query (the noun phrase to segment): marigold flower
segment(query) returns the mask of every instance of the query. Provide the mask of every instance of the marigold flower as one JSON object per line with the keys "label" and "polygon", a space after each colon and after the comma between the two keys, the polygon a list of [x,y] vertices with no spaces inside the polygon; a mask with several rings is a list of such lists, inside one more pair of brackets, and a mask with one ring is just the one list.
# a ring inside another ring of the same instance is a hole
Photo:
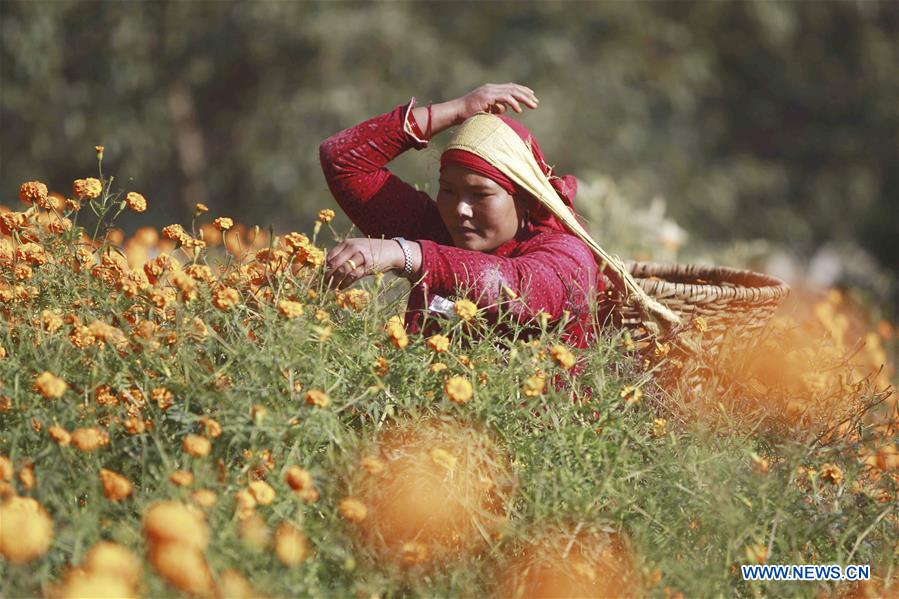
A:
{"label": "marigold flower", "polygon": [[252,482],[248,485],[248,489],[259,505],[269,505],[274,501],[276,494],[274,488],[263,480],[257,480]]}
{"label": "marigold flower", "polygon": [[307,541],[305,537],[299,529],[288,523],[283,523],[278,526],[275,535],[275,552],[277,557],[285,566],[292,567],[297,565],[306,559],[309,553]]}
{"label": "marigold flower", "polygon": [[361,466],[369,475],[377,475],[383,473],[386,467],[385,462],[376,456],[367,456],[361,460]]}
{"label": "marigold flower", "polygon": [[129,192],[126,196],[125,202],[130,209],[138,213],[144,212],[147,208],[147,202],[145,198],[142,194],[135,192]]}
{"label": "marigold flower", "polygon": [[363,289],[351,289],[346,292],[339,292],[336,296],[335,301],[339,307],[346,309],[352,309],[356,312],[360,312],[369,304],[371,297],[369,292]]}
{"label": "marigold flower", "polygon": [[476,316],[478,309],[476,304],[466,299],[455,301],[454,308],[455,314],[464,320],[469,321]]}
{"label": "marigold flower", "polygon": [[150,550],[150,561],[161,577],[174,587],[192,595],[206,596],[213,594],[214,584],[211,572],[202,551],[193,546],[172,542],[155,543]]}
{"label": "marigold flower", "polygon": [[701,333],[704,333],[708,329],[708,325],[706,319],[701,316],[693,318],[692,323],[695,329]]}
{"label": "marigold flower", "polygon": [[203,203],[197,203],[195,206],[195,214],[198,215],[204,213],[208,211],[208,207]]}
{"label": "marigold flower", "polygon": [[446,364],[442,362],[434,362],[430,368],[430,372],[434,373],[438,373],[448,368]]}
{"label": "marigold flower", "polygon": [[76,179],[73,183],[73,192],[76,198],[92,200],[100,196],[102,192],[102,184],[97,178],[87,178],[83,179]]}
{"label": "marigold flower", "polygon": [[292,319],[303,315],[304,311],[304,305],[298,302],[287,300],[280,300],[277,305],[278,312],[284,317],[288,319]]}
{"label": "marigold flower", "polygon": [[528,397],[535,397],[541,395],[545,389],[545,377],[541,375],[534,375],[529,377],[523,382],[522,389],[523,393]]}
{"label": "marigold flower", "polygon": [[154,544],[173,543],[193,548],[201,551],[206,548],[209,540],[209,529],[199,510],[189,507],[181,502],[165,500],[152,503],[145,511],[143,521],[143,528],[145,536],[149,542]]}
{"label": "marigold flower", "polygon": [[213,225],[220,231],[227,231],[233,227],[233,221],[231,218],[223,217],[219,217],[213,220]]}
{"label": "marigold flower", "polygon": [[318,220],[324,223],[330,222],[335,216],[335,212],[331,209],[323,209],[318,212]]}
{"label": "marigold flower", "polygon": [[217,496],[215,492],[209,489],[197,489],[192,493],[191,498],[195,504],[203,508],[209,508],[213,506],[217,500]]}
{"label": "marigold flower", "polygon": [[374,365],[375,374],[380,377],[383,377],[387,375],[389,371],[389,363],[387,359],[383,356],[379,356]]}
{"label": "marigold flower", "polygon": [[140,580],[142,572],[142,561],[126,548],[116,543],[107,541],[100,541],[93,545],[87,554],[83,566],[85,570],[95,574],[102,574],[120,579],[132,586],[136,585]]}
{"label": "marigold flower", "polygon": [[340,514],[347,520],[354,523],[362,522],[367,516],[368,511],[365,505],[357,499],[349,497],[341,501],[339,508]]}
{"label": "marigold flower", "polygon": [[839,485],[843,480],[843,472],[841,468],[834,464],[826,463],[822,465],[820,472],[820,478],[835,485]]}
{"label": "marigold flower", "polygon": [[157,387],[152,389],[151,393],[151,397],[154,402],[156,402],[160,410],[167,410],[174,402],[174,396],[171,391],[163,387]]}
{"label": "marigold flower", "polygon": [[473,388],[469,380],[459,376],[452,376],[447,379],[444,386],[444,390],[447,396],[452,402],[460,404],[466,403],[472,398]]}
{"label": "marigold flower", "polygon": [[296,491],[300,491],[314,487],[314,483],[310,473],[304,469],[296,465],[294,465],[289,468],[285,474],[285,480],[290,487]]}
{"label": "marigold flower", "polygon": [[323,391],[316,389],[312,389],[307,391],[305,400],[307,404],[315,406],[320,408],[324,408],[328,406],[330,402],[329,396]]}
{"label": "marigold flower", "polygon": [[132,494],[132,483],[125,477],[113,471],[101,467],[99,474],[105,495],[109,501],[118,502]]}
{"label": "marigold flower", "polygon": [[567,370],[572,368],[577,360],[574,355],[565,345],[554,345],[551,349],[551,355],[558,365]]}
{"label": "marigold flower", "polygon": [[667,432],[667,427],[668,421],[664,418],[658,418],[654,419],[652,427],[650,433],[653,438],[659,438],[664,436]]}
{"label": "marigold flower", "polygon": [[194,481],[194,476],[192,472],[185,470],[176,470],[170,474],[169,481],[176,486],[190,486]]}
{"label": "marigold flower", "polygon": [[229,287],[224,287],[216,290],[213,295],[213,304],[222,311],[228,310],[236,306],[240,299],[240,295],[237,290]]}
{"label": "marigold flower", "polygon": [[16,564],[23,564],[31,561],[45,554],[51,545],[53,537],[53,522],[46,510],[33,498],[12,496],[0,505],[0,554],[10,561]]}
{"label": "marigold flower", "polygon": [[89,327],[79,324],[75,324],[69,335],[70,342],[78,349],[85,349],[93,344],[96,339]]}
{"label": "marigold flower", "polygon": [[620,393],[620,397],[626,400],[627,403],[630,404],[636,403],[640,401],[643,394],[641,389],[637,387],[630,386],[626,386],[622,388]]}
{"label": "marigold flower", "polygon": [[57,425],[53,425],[48,428],[48,434],[53,441],[62,447],[69,445],[71,438],[70,433],[64,428]]}
{"label": "marigold flower", "polygon": [[427,344],[430,349],[437,353],[446,352],[449,348],[450,339],[442,334],[435,334],[427,339]]}
{"label": "marigold flower", "polygon": [[34,266],[41,266],[47,262],[48,258],[45,249],[39,244],[32,242],[28,242],[20,245],[16,250],[15,254],[16,260],[26,262]]}
{"label": "marigold flower", "polygon": [[63,396],[68,388],[68,384],[62,379],[47,371],[43,372],[34,379],[34,388],[39,392],[47,399],[57,399]]}
{"label": "marigold flower", "polygon": [[106,432],[96,428],[79,428],[71,433],[71,442],[73,446],[82,451],[87,452],[91,452],[109,443],[109,438]]}
{"label": "marigold flower", "polygon": [[31,181],[23,183],[20,187],[19,196],[21,202],[30,205],[36,203],[40,206],[44,207],[43,205],[47,202],[48,194],[48,189],[46,185],[39,181]]}
{"label": "marigold flower", "polygon": [[36,484],[36,477],[34,473],[34,466],[31,462],[21,468],[18,476],[21,483],[26,490],[32,490]]}
{"label": "marigold flower", "polygon": [[219,437],[222,433],[222,427],[217,421],[209,417],[200,417],[199,421],[203,428],[206,436],[213,438]]}
{"label": "marigold flower", "polygon": [[245,545],[254,550],[260,551],[268,545],[271,535],[268,527],[264,519],[256,513],[252,513],[248,518],[240,521],[239,528],[239,534]]}
{"label": "marigold flower", "polygon": [[183,440],[182,445],[182,449],[193,457],[203,457],[209,454],[211,450],[211,442],[206,437],[189,433]]}

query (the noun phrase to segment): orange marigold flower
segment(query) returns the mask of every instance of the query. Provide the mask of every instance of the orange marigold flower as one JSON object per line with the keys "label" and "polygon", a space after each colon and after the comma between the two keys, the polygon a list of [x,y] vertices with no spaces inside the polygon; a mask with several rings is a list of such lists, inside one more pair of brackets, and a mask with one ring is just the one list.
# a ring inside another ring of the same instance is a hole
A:
{"label": "orange marigold flower", "polygon": [[126,548],[119,544],[107,541],[100,541],[93,545],[88,552],[84,562],[84,569],[94,574],[102,574],[121,579],[129,585],[136,585],[140,580],[142,572],[142,561]]}
{"label": "orange marigold flower", "polygon": [[708,325],[706,319],[701,316],[693,318],[692,323],[695,329],[701,333],[704,333],[708,329]]}
{"label": "orange marigold flower", "polygon": [[368,511],[365,505],[357,499],[349,497],[341,501],[339,508],[340,514],[346,519],[351,522],[357,523],[363,521],[367,516]]}
{"label": "orange marigold flower", "polygon": [[229,287],[224,287],[216,290],[213,295],[213,303],[219,310],[228,310],[234,307],[240,301],[240,294],[236,289]]}
{"label": "orange marigold flower", "polygon": [[318,212],[318,220],[324,223],[330,222],[335,216],[335,212],[331,209],[323,209]]}
{"label": "orange marigold flower", "polygon": [[48,434],[54,442],[63,447],[69,445],[71,438],[70,433],[64,428],[57,425],[53,425],[48,428]]}
{"label": "orange marigold flower", "polygon": [[339,292],[336,296],[335,300],[338,306],[345,309],[352,308],[355,312],[360,312],[367,306],[370,301],[371,297],[369,292],[363,289],[351,289],[346,292]]}
{"label": "orange marigold flower", "polygon": [[188,235],[181,225],[176,223],[167,226],[162,229],[162,235],[164,238],[173,240],[183,244],[190,239],[190,235]]}
{"label": "orange marigold flower", "polygon": [[170,542],[202,550],[206,548],[209,538],[208,526],[202,516],[202,512],[177,501],[164,500],[155,502],[145,510],[143,522],[143,529],[148,542],[156,544]]}
{"label": "orange marigold flower", "polygon": [[85,199],[92,200],[98,198],[102,192],[102,184],[97,178],[87,178],[83,179],[76,179],[73,183],[72,190],[77,199]]}
{"label": "orange marigold flower", "polygon": [[820,478],[835,485],[839,485],[843,480],[843,472],[841,468],[834,464],[826,463],[822,465],[820,472]]}
{"label": "orange marigold flower", "polygon": [[379,357],[374,364],[375,374],[380,377],[386,376],[389,371],[389,363],[384,356],[379,356]]}
{"label": "orange marigold flower", "polygon": [[203,427],[205,433],[208,437],[215,438],[219,437],[222,433],[222,427],[217,421],[209,417],[201,417],[199,421]]}
{"label": "orange marigold flower", "polygon": [[285,475],[285,480],[290,487],[296,491],[301,491],[313,488],[314,486],[314,482],[310,473],[304,469],[296,465],[292,465],[287,471]]}
{"label": "orange marigold flower", "polygon": [[534,375],[529,377],[523,382],[522,389],[524,394],[528,397],[535,397],[541,395],[545,389],[545,377],[541,375]]}
{"label": "orange marigold flower", "polygon": [[209,454],[211,450],[211,442],[206,437],[189,433],[182,441],[182,449],[193,457],[203,457]]}
{"label": "orange marigold flower", "polygon": [[404,327],[404,323],[402,317],[398,316],[392,316],[388,321],[385,328],[390,339],[394,346],[399,349],[403,349],[408,345],[409,340]]}
{"label": "orange marigold flower", "polygon": [[430,366],[430,372],[434,373],[438,373],[448,368],[446,364],[442,362],[436,362]]}
{"label": "orange marigold flower", "polygon": [[567,370],[573,367],[576,361],[574,354],[564,345],[554,345],[551,349],[551,355],[558,365]]}
{"label": "orange marigold flower", "polygon": [[276,494],[274,488],[266,482],[262,480],[255,480],[248,485],[248,489],[259,505],[269,505],[274,501]]}
{"label": "orange marigold flower", "polygon": [[213,506],[217,500],[217,496],[215,492],[209,489],[198,489],[193,492],[191,496],[192,501],[197,505],[203,508],[208,508]]}
{"label": "orange marigold flower", "polygon": [[29,242],[21,245],[17,248],[15,254],[16,260],[27,262],[34,266],[40,266],[46,263],[48,259],[44,248],[38,244],[33,242]]}
{"label": "orange marigold flower", "polygon": [[213,224],[218,230],[223,231],[227,231],[233,227],[233,221],[231,218],[223,217],[219,217],[213,220]]}
{"label": "orange marigold flower", "polygon": [[139,213],[144,212],[147,208],[147,202],[145,198],[142,194],[135,192],[130,192],[126,195],[126,199],[125,201],[128,207],[134,211]]}
{"label": "orange marigold flower", "polygon": [[132,494],[132,483],[125,477],[111,470],[101,468],[99,475],[102,483],[105,496],[111,501],[118,502]]}
{"label": "orange marigold flower", "polygon": [[292,319],[303,315],[304,311],[304,305],[298,302],[287,300],[280,300],[277,305],[278,312],[284,317],[288,319]]}
{"label": "orange marigold flower", "polygon": [[430,349],[437,353],[446,352],[449,348],[450,341],[448,337],[440,334],[435,334],[427,339],[427,344]]}
{"label": "orange marigold flower", "polygon": [[0,554],[10,561],[16,564],[23,564],[31,561],[45,554],[51,545],[53,537],[53,522],[46,510],[35,500],[31,498],[14,496],[9,498],[0,505]]}
{"label": "orange marigold flower", "polygon": [[36,203],[42,207],[47,203],[48,193],[48,189],[46,185],[39,181],[31,181],[23,183],[20,187],[19,197],[22,202],[29,205]]}
{"label": "orange marigold flower", "polygon": [[309,553],[306,539],[302,532],[294,526],[288,523],[281,523],[276,531],[275,538],[275,552],[278,559],[285,565],[289,567],[296,566],[307,558]]}
{"label": "orange marigold flower", "polygon": [[476,304],[466,299],[455,301],[454,308],[455,314],[464,320],[469,321],[476,316],[478,309]]}
{"label": "orange marigold flower", "polygon": [[82,451],[87,452],[91,452],[109,443],[109,438],[106,432],[96,428],[79,428],[71,433],[71,442],[73,446]]}
{"label": "orange marigold flower", "polygon": [[192,595],[204,596],[211,595],[214,589],[214,583],[211,572],[202,551],[192,546],[179,543],[166,542],[154,544],[150,549],[150,561],[160,576],[173,586]]}
{"label": "orange marigold flower", "polygon": [[310,389],[306,394],[305,400],[307,404],[322,408],[327,407],[330,402],[329,396],[323,391],[316,389]]}
{"label": "orange marigold flower", "polygon": [[46,399],[56,399],[62,397],[68,388],[68,384],[62,379],[47,371],[43,372],[34,379],[34,388],[43,395]]}
{"label": "orange marigold flower", "polygon": [[473,389],[470,381],[466,378],[458,376],[452,376],[447,379],[444,386],[444,390],[447,396],[452,402],[460,404],[467,403],[472,397]]}
{"label": "orange marigold flower", "polygon": [[93,344],[96,339],[89,327],[79,324],[75,324],[69,335],[70,342],[78,349],[85,349]]}
{"label": "orange marigold flower", "polygon": [[177,486],[190,486],[194,480],[194,476],[192,472],[185,470],[176,470],[170,474],[169,479],[170,482]]}

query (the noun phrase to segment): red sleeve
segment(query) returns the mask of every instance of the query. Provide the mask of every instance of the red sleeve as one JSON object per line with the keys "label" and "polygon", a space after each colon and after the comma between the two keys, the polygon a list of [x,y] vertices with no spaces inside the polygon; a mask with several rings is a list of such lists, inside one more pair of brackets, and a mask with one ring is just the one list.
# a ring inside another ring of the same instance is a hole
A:
{"label": "red sleeve", "polygon": [[518,256],[504,257],[442,245],[427,240],[421,241],[423,280],[429,291],[445,296],[461,293],[467,289],[466,296],[489,315],[499,314],[498,302],[507,302],[510,296],[501,293],[503,285],[520,297],[520,301],[504,303],[504,311],[520,321],[527,321],[542,310],[549,313],[552,320],[561,317],[564,310],[581,313],[589,302],[590,295],[597,290],[597,265],[592,253],[586,245],[571,234],[544,233],[528,241]]}
{"label": "red sleeve", "polygon": [[434,202],[425,192],[417,190],[394,175],[385,166],[388,162],[410,148],[422,149],[428,143],[411,136],[407,121],[415,101],[414,97],[408,104],[399,105],[391,112],[375,117],[329,137],[320,145],[320,160],[326,181],[337,202],[351,220],[366,236],[375,237],[403,236],[411,239],[431,239],[450,245],[451,239]]}

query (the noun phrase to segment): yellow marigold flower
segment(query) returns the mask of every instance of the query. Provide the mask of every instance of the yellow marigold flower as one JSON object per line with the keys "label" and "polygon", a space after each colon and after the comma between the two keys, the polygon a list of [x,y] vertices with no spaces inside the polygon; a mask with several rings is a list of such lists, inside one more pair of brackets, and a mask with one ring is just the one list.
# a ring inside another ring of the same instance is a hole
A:
{"label": "yellow marigold flower", "polygon": [[217,496],[215,492],[209,489],[196,489],[191,495],[191,500],[197,505],[203,508],[209,508],[213,506],[217,500]]}
{"label": "yellow marigold flower", "polygon": [[318,212],[318,220],[324,223],[330,222],[335,216],[335,212],[331,209],[323,209]]}
{"label": "yellow marigold flower", "polygon": [[433,448],[430,454],[432,461],[439,466],[451,471],[454,470],[457,464],[457,458],[447,451],[439,448]]}
{"label": "yellow marigold flower", "polygon": [[522,389],[524,394],[528,397],[535,397],[541,395],[545,389],[545,377],[540,375],[534,375],[529,377],[523,382]]}
{"label": "yellow marigold flower", "polygon": [[476,304],[466,299],[455,301],[454,308],[455,314],[464,320],[469,321],[476,316],[478,309]]}
{"label": "yellow marigold flower", "polygon": [[257,480],[252,482],[248,485],[248,489],[259,505],[269,505],[274,501],[276,494],[274,489],[269,484],[262,480]]}
{"label": "yellow marigold flower", "polygon": [[231,218],[223,217],[219,217],[213,220],[213,225],[219,230],[225,232],[233,227],[233,221]]}
{"label": "yellow marigold flower", "polygon": [[39,244],[32,242],[28,242],[20,245],[16,250],[15,254],[16,260],[27,262],[34,266],[40,266],[46,263],[48,259],[45,249]]}
{"label": "yellow marigold flower", "polygon": [[303,315],[304,311],[304,305],[298,302],[287,300],[280,300],[277,305],[278,312],[285,318],[292,319]]}
{"label": "yellow marigold flower", "polygon": [[108,541],[100,541],[93,545],[88,552],[83,565],[84,569],[94,574],[101,574],[120,579],[132,586],[137,585],[141,578],[142,572],[142,561],[124,546]]}
{"label": "yellow marigold flower", "polygon": [[205,434],[209,437],[216,438],[222,434],[222,427],[217,421],[209,417],[200,417],[199,423],[203,426]]}
{"label": "yellow marigold flower", "polygon": [[240,294],[236,289],[229,287],[224,287],[216,290],[213,295],[213,303],[219,310],[228,310],[234,307],[240,301]]}
{"label": "yellow marigold flower", "polygon": [[198,215],[204,213],[208,211],[208,207],[203,203],[197,203],[195,206],[195,214]]}
{"label": "yellow marigold flower", "polygon": [[467,403],[472,397],[473,389],[469,379],[458,376],[452,376],[447,379],[444,386],[444,390],[447,396],[452,402],[460,404]]}
{"label": "yellow marigold flower", "polygon": [[48,333],[53,333],[61,327],[63,323],[62,317],[57,313],[46,309],[41,312],[40,322],[41,328]]}
{"label": "yellow marigold flower", "polygon": [[659,438],[665,436],[667,432],[667,427],[668,421],[664,418],[658,418],[654,419],[652,427],[650,433],[653,438]]}
{"label": "yellow marigold flower", "polygon": [[239,489],[234,496],[237,508],[236,513],[238,519],[243,520],[249,517],[253,514],[258,503],[252,493],[247,489]]}
{"label": "yellow marigold flower", "polygon": [[102,184],[97,178],[87,178],[83,179],[76,179],[73,183],[73,192],[76,198],[92,200],[98,198],[102,192]]}
{"label": "yellow marigold flower", "polygon": [[296,491],[300,491],[312,488],[314,484],[311,474],[304,469],[296,465],[289,467],[285,475],[285,480],[290,487]]}
{"label": "yellow marigold flower", "polygon": [[657,341],[654,341],[654,348],[653,353],[655,357],[660,358],[667,356],[670,351],[671,347],[670,343],[661,344]]}
{"label": "yellow marigold flower", "polygon": [[567,370],[572,368],[575,365],[576,359],[573,353],[564,345],[554,345],[551,349],[551,355],[558,365]]}
{"label": "yellow marigold flower", "polygon": [[305,400],[307,404],[322,408],[327,407],[330,402],[329,396],[323,391],[316,389],[312,389],[306,392]]}
{"label": "yellow marigold flower", "polygon": [[135,212],[141,213],[147,209],[147,202],[145,198],[142,194],[135,192],[130,192],[126,195],[126,199],[125,201],[128,207]]}
{"label": "yellow marigold flower", "polygon": [[424,563],[429,558],[429,551],[428,546],[421,542],[418,541],[404,542],[400,549],[401,559],[402,562],[408,565],[412,565]]}
{"label": "yellow marigold flower", "polygon": [[19,564],[24,564],[44,555],[50,547],[53,537],[53,522],[46,510],[36,501],[31,498],[14,496],[9,498],[0,505],[0,554],[12,563]]}
{"label": "yellow marigold flower", "polygon": [[109,438],[106,432],[96,428],[91,427],[89,428],[79,428],[71,433],[71,444],[78,449],[85,452],[91,452],[109,443]]}
{"label": "yellow marigold flower", "polygon": [[706,319],[701,316],[693,318],[692,323],[695,329],[701,333],[704,333],[708,329],[708,325]]}
{"label": "yellow marigold flower", "polygon": [[193,546],[172,542],[165,542],[152,545],[150,549],[150,561],[161,577],[174,587],[191,595],[204,596],[212,595],[214,588],[214,583],[211,572],[202,551]]}
{"label": "yellow marigold flower", "polygon": [[143,529],[148,542],[156,544],[171,542],[200,550],[206,549],[209,538],[209,531],[207,525],[199,511],[177,501],[164,500],[155,502],[145,510],[143,522]]}
{"label": "yellow marigold flower", "polygon": [[183,440],[182,445],[182,449],[193,457],[203,457],[209,454],[211,450],[211,442],[206,437],[189,433]]}
{"label": "yellow marigold flower", "polygon": [[828,463],[822,465],[820,472],[820,478],[835,485],[839,485],[843,480],[843,470],[834,464]]}
{"label": "yellow marigold flower", "polygon": [[446,369],[447,369],[447,365],[445,363],[441,362],[435,362],[435,363],[431,365],[430,370],[432,373],[438,373]]}
{"label": "yellow marigold flower", "polygon": [[339,307],[346,309],[352,308],[355,312],[361,312],[369,304],[371,297],[369,292],[363,289],[351,289],[346,292],[339,292],[336,296],[335,301]]}
{"label": "yellow marigold flower", "polygon": [[367,516],[368,511],[365,505],[357,499],[349,497],[342,500],[339,507],[340,514],[347,520],[354,523],[362,522]]}
{"label": "yellow marigold flower", "polygon": [[448,350],[450,341],[448,337],[440,334],[435,334],[428,338],[427,343],[428,347],[435,352],[438,353],[444,352]]}
{"label": "yellow marigold flower", "polygon": [[377,475],[383,473],[386,467],[386,465],[383,460],[375,456],[367,456],[361,460],[361,466],[369,475]]}
{"label": "yellow marigold flower", "polygon": [[78,349],[85,349],[93,344],[96,339],[89,327],[78,324],[77,323],[73,328],[69,335],[70,342]]}
{"label": "yellow marigold flower", "polygon": [[169,481],[176,486],[190,486],[194,480],[194,476],[192,472],[185,470],[176,470],[170,474]]}
{"label": "yellow marigold flower", "polygon": [[160,410],[167,410],[174,402],[174,395],[167,389],[163,387],[157,387],[152,389],[151,393],[151,397],[154,402],[156,402]]}
{"label": "yellow marigold flower", "polygon": [[261,551],[268,545],[270,538],[270,532],[264,519],[255,512],[248,517],[240,522],[239,529],[240,536],[244,544],[251,549],[257,551]]}
{"label": "yellow marigold flower", "polygon": [[384,356],[380,356],[376,361],[374,365],[375,373],[377,376],[382,377],[387,375],[389,371],[389,364],[387,360]]}
{"label": "yellow marigold flower", "polygon": [[292,567],[297,565],[306,559],[309,553],[306,538],[299,529],[288,523],[281,523],[277,529],[275,535],[275,552],[277,557],[285,566]]}
{"label": "yellow marigold flower", "polygon": [[189,236],[180,224],[175,223],[167,226],[162,229],[162,236],[164,238],[183,243],[191,237]]}
{"label": "yellow marigold flower", "polygon": [[132,494],[132,483],[125,477],[111,470],[101,468],[99,473],[105,496],[111,501],[118,502]]}
{"label": "yellow marigold flower", "polygon": [[46,399],[56,399],[62,397],[68,388],[68,384],[62,379],[47,371],[43,372],[34,379],[34,388],[43,395]]}
{"label": "yellow marigold flower", "polygon": [[638,403],[642,398],[642,390],[638,387],[626,386],[622,388],[620,394],[621,398],[625,399],[628,404]]}
{"label": "yellow marigold flower", "polygon": [[37,181],[31,181],[23,183],[20,187],[19,197],[22,202],[30,205],[36,203],[41,206],[47,202],[48,194],[48,188],[44,183]]}
{"label": "yellow marigold flower", "polygon": [[63,447],[69,445],[71,438],[70,433],[64,428],[57,425],[53,425],[48,428],[48,434],[54,442]]}

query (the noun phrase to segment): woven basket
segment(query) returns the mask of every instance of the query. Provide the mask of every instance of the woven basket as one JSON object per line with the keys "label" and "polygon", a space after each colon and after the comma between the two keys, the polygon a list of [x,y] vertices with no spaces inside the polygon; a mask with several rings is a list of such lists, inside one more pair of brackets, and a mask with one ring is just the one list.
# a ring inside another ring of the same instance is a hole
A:
{"label": "woven basket", "polygon": [[636,351],[652,363],[668,358],[669,367],[660,369],[661,379],[671,380],[682,372],[695,371],[696,367],[684,369],[684,362],[691,361],[695,365],[713,363],[726,342],[729,351],[751,349],[781,301],[789,294],[789,285],[774,277],[750,271],[718,266],[626,261],[625,265],[632,278],[647,295],[675,313],[681,319],[681,325],[669,331],[663,337],[653,336],[645,326],[644,315],[631,303],[612,297],[615,309],[611,312],[613,323],[628,329]]}

